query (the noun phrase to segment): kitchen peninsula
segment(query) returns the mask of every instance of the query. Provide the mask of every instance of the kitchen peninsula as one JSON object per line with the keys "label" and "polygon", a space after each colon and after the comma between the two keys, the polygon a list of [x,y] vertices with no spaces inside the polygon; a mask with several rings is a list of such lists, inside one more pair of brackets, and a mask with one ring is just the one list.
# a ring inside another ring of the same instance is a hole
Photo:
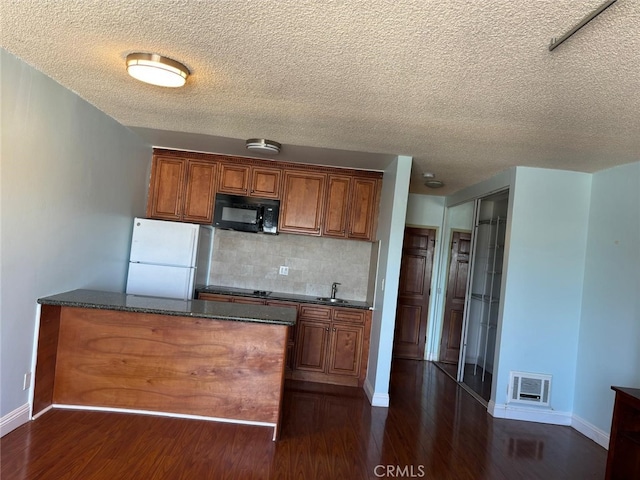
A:
{"label": "kitchen peninsula", "polygon": [[296,310],[287,307],[225,303],[197,300],[186,301],[90,290],[75,290],[39,299],[41,306],[33,405],[34,418],[50,408],[81,408],[167,415],[267,426],[274,428],[274,441],[279,432],[288,331],[296,323]]}

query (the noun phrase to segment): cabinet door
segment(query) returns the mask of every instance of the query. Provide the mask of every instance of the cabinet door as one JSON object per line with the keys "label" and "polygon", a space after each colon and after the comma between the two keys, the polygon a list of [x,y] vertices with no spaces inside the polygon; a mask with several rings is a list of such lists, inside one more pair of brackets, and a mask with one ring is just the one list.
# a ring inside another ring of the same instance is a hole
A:
{"label": "cabinet door", "polygon": [[290,171],[284,171],[283,198],[281,204],[279,227],[280,231],[284,232],[299,233],[319,236],[321,232],[321,225],[326,179],[326,174],[308,172]]}
{"label": "cabinet door", "polygon": [[185,192],[185,197],[182,220],[188,222],[207,224],[212,224],[213,220],[213,212],[215,192],[216,176],[216,164],[211,162],[206,162],[190,160],[187,167],[187,182]]}
{"label": "cabinet door", "polygon": [[326,369],[326,361],[330,323],[310,319],[300,318],[297,326],[296,353],[295,369],[324,373]]}
{"label": "cabinet door", "polygon": [[250,166],[244,165],[229,164],[221,163],[220,168],[220,178],[218,188],[218,192],[228,194],[246,196],[248,193]]}
{"label": "cabinet door", "polygon": [[325,209],[323,227],[323,236],[328,236],[342,238],[347,237],[348,209],[348,203],[351,181],[351,177],[334,175],[329,175],[327,185],[327,197],[325,205]]}
{"label": "cabinet door", "polygon": [[378,192],[378,179],[360,178],[355,177],[352,181],[348,235],[349,238],[366,240],[372,240],[374,235],[373,230],[377,214]]}
{"label": "cabinet door", "polygon": [[337,322],[332,322],[331,331],[327,374],[342,375],[359,377],[361,365],[364,335],[364,326]]}
{"label": "cabinet door", "polygon": [[158,157],[154,157],[153,161],[147,212],[147,217],[151,218],[177,221],[181,220],[185,180],[186,176],[187,160],[180,158]]}
{"label": "cabinet door", "polygon": [[261,167],[252,167],[251,176],[250,195],[255,197],[279,199],[280,197],[281,169]]}

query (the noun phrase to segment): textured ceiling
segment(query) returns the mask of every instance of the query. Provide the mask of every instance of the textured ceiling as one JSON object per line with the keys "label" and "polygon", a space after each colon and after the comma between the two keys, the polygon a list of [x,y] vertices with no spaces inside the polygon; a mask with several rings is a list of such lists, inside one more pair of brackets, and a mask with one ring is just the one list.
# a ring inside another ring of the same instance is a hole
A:
{"label": "textured ceiling", "polygon": [[[0,7],[2,47],[54,79],[123,124],[134,128],[156,146],[242,154],[243,139],[259,137],[280,141],[284,146],[280,158],[379,169],[395,154],[414,157],[411,192],[447,195],[512,166],[521,165],[591,172],[640,159],[640,0],[619,0],[553,52],[547,51],[551,38],[560,36],[601,4],[603,0],[420,0],[266,1],[108,0],[1,0]],[[133,51],[160,53],[185,63],[192,73],[183,89],[164,89],[139,83],[126,74],[124,58]],[[422,186],[422,172],[432,171],[447,187],[431,191]]]}

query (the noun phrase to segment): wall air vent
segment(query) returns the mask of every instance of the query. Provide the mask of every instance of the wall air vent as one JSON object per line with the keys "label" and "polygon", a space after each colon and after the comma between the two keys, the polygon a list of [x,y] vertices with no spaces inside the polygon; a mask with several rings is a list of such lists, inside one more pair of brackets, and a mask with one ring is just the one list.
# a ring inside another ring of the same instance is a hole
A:
{"label": "wall air vent", "polygon": [[541,406],[549,406],[550,402],[550,393],[551,375],[528,373],[511,371],[510,376],[509,389],[507,403],[517,403]]}

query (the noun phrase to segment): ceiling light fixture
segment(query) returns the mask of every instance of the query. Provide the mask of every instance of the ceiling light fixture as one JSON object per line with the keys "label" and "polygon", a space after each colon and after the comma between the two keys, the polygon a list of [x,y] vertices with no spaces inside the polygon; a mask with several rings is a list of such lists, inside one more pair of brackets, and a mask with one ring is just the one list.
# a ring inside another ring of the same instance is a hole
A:
{"label": "ceiling light fixture", "polygon": [[442,181],[436,180],[429,180],[424,183],[428,188],[440,188],[444,186],[444,184]]}
{"label": "ceiling light fixture", "polygon": [[157,54],[143,53],[132,53],[127,56],[126,60],[127,70],[130,75],[138,80],[151,84],[164,87],[180,87],[184,85],[189,74],[190,73],[186,66],[176,61]]}
{"label": "ceiling light fixture", "polygon": [[281,144],[277,142],[265,139],[248,139],[246,142],[246,148],[251,151],[264,154],[274,155],[279,153],[281,149]]}
{"label": "ceiling light fixture", "polygon": [[444,186],[444,182],[437,180],[435,180],[435,174],[430,172],[425,172],[427,173],[423,173],[424,185],[429,188],[440,188]]}

